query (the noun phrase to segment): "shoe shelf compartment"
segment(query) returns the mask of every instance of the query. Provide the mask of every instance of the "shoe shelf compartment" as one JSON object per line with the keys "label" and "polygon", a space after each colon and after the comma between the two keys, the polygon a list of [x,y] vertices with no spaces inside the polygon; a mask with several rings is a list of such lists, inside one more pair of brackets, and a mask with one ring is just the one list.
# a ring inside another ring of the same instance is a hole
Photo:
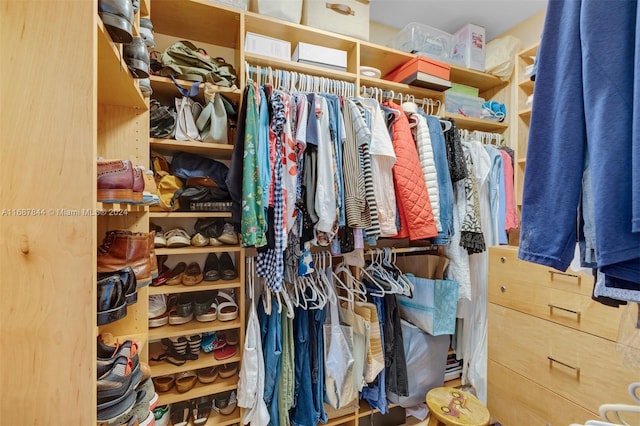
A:
{"label": "shoe shelf compartment", "polygon": [[232,413],[226,416],[219,413],[214,410],[213,409],[208,420],[205,424],[205,426],[226,426],[235,424],[240,422],[240,409],[236,408]]}
{"label": "shoe shelf compartment", "polygon": [[[184,371],[195,370],[202,368],[222,365],[226,364],[239,363],[241,360],[239,353],[225,360],[218,360],[215,358],[213,353],[205,353],[204,351],[200,351],[198,360],[187,360],[183,366],[176,366],[165,361],[150,361],[149,364],[151,368],[152,377],[175,374]],[[150,344],[149,351],[149,359],[153,358],[163,353],[163,345],[158,342]],[[214,383],[224,379],[218,377]]]}
{"label": "shoe shelf compartment", "polygon": [[98,104],[104,104],[147,109],[147,106],[144,98],[138,87],[138,83],[132,78],[122,56],[121,47],[113,43],[101,19],[98,16],[97,21],[98,67]]}
{"label": "shoe shelf compartment", "polygon": [[[214,383],[208,384],[203,384],[198,381],[194,387],[187,392],[181,393],[176,390],[175,386],[167,392],[158,392],[159,398],[158,405],[164,405],[211,395],[227,391],[237,389],[238,377],[237,374],[227,379],[222,379],[218,378]],[[225,417],[231,418],[231,416],[224,416]]]}
{"label": "shoe shelf compartment", "polygon": [[448,118],[453,118],[456,122],[456,126],[460,129],[466,129],[500,133],[505,132],[508,128],[508,123],[491,121],[477,118],[467,117],[460,114],[451,113],[447,113],[444,115]]}
{"label": "shoe shelf compartment", "polygon": [[149,286],[149,295],[170,294],[196,292],[211,290],[220,290],[232,288],[240,288],[242,284],[239,279],[229,280],[228,281],[220,279],[220,280],[212,282],[204,281],[194,286],[174,285],[175,286],[164,285],[153,287],[155,286]]}
{"label": "shoe shelf compartment", "polygon": [[180,141],[172,139],[150,138],[150,145],[151,149],[165,155],[171,155],[177,151],[182,151],[223,160],[229,160],[231,157],[233,149],[233,145],[212,143],[197,141]]}
{"label": "shoe shelf compartment", "polygon": [[241,319],[240,315],[236,319],[229,321],[221,321],[217,319],[209,322],[200,322],[194,319],[185,324],[175,325],[167,324],[160,327],[150,328],[149,331],[149,341],[158,340],[167,337],[173,337],[186,336],[195,334],[199,334],[210,331],[217,331],[235,329],[241,329]]}
{"label": "shoe shelf compartment", "polygon": [[132,212],[138,212],[143,213],[148,211],[149,207],[145,205],[140,204],[120,203],[111,203],[97,202],[96,207],[96,216],[125,216]]}
{"label": "shoe shelf compartment", "polygon": [[231,212],[169,212],[162,210],[150,210],[149,218],[154,218],[194,218],[216,218],[214,217],[231,218]]}
{"label": "shoe shelf compartment", "polygon": [[188,255],[193,254],[206,253],[239,252],[241,249],[240,245],[223,245],[219,246],[191,247],[173,248],[156,248],[156,255]]}

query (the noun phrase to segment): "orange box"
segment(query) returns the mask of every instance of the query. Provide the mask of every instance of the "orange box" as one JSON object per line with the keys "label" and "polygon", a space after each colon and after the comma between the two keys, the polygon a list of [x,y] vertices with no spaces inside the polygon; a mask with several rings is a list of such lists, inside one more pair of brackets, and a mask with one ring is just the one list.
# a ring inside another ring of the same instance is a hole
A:
{"label": "orange box", "polygon": [[409,77],[416,72],[420,72],[432,75],[446,80],[450,80],[450,65],[422,56],[418,56],[413,59],[408,61],[395,69],[385,76],[384,79],[399,82],[401,82]]}

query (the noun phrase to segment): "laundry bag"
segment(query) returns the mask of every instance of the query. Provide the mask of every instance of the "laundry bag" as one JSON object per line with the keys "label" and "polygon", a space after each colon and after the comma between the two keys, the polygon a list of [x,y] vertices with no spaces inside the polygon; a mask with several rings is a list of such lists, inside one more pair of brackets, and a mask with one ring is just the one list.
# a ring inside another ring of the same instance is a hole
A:
{"label": "laundry bag", "polygon": [[404,274],[414,285],[413,297],[401,295],[397,296],[401,317],[428,333],[434,336],[446,334],[454,334],[455,330],[459,284],[456,280],[444,279],[429,279],[416,277],[412,274]]}
{"label": "laundry bag", "polygon": [[351,403],[358,396],[354,383],[354,369],[355,365],[353,327],[340,323],[337,301],[327,303],[331,312],[323,327],[324,344],[325,380],[325,390],[324,401],[333,408],[338,409]]}

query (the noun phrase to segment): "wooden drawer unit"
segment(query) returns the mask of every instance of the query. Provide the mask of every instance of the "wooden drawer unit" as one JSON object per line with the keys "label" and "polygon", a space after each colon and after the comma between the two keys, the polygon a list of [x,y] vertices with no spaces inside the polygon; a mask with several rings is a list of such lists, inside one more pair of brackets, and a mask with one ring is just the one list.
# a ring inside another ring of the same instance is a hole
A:
{"label": "wooden drawer unit", "polygon": [[488,384],[488,408],[493,418],[497,419],[505,426],[536,425],[564,426],[574,423],[582,424],[587,420],[597,418],[597,415],[558,395],[517,373],[489,359],[488,364],[488,375],[491,379]]}
{"label": "wooden drawer unit", "polygon": [[489,304],[488,319],[490,325],[488,349],[488,358],[526,377],[530,378],[542,386],[591,411],[596,412],[601,404],[613,401],[624,401],[627,397],[627,387],[629,382],[640,378],[640,372],[623,366],[623,355],[616,351],[614,342],[526,314],[494,304]]}
{"label": "wooden drawer unit", "polygon": [[519,260],[517,255],[518,251],[518,247],[505,246],[490,248],[489,262],[490,266],[489,271],[489,280],[500,280],[504,282],[518,282],[522,283],[544,285],[556,289],[583,294],[590,297],[592,293],[593,282],[593,278],[589,275],[582,273],[574,272],[570,269],[566,272],[562,272],[555,269],[532,263]]}

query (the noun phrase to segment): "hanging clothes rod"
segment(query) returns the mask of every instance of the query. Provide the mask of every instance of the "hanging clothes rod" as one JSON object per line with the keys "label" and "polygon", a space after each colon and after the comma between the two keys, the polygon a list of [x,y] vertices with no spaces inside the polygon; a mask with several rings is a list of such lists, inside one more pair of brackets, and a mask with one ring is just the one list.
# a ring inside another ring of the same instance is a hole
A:
{"label": "hanging clothes rod", "polygon": [[360,89],[361,95],[365,95],[374,98],[380,102],[389,99],[397,100],[401,103],[408,102],[413,102],[422,107],[422,108],[428,115],[439,116],[442,103],[439,99],[434,99],[426,97],[416,99],[418,98],[411,94],[404,94],[400,92],[397,93],[393,90],[387,90],[376,87],[369,87],[361,84]]}
{"label": "hanging clothes rod", "polygon": [[247,80],[254,80],[258,85],[267,84],[271,84],[273,87],[286,92],[303,92],[330,93],[346,97],[355,97],[356,89],[355,83],[324,77],[273,68],[269,66],[252,65],[245,61],[245,67]]}

